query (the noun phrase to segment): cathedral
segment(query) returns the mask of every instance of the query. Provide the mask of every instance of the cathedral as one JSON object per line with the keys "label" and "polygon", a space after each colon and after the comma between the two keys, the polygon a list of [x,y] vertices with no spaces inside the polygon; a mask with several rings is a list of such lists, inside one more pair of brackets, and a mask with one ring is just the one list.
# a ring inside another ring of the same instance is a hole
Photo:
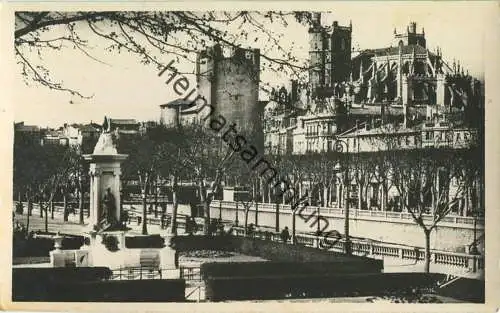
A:
{"label": "cathedral", "polygon": [[389,123],[400,123],[407,128],[416,126],[424,122],[447,122],[470,125],[480,121],[479,113],[483,105],[483,94],[480,82],[469,75],[468,71],[455,61],[450,65],[443,59],[441,49],[433,51],[428,50],[424,28],[419,33],[416,22],[409,23],[405,32],[399,33],[394,30],[392,46],[358,51],[355,56],[351,48],[352,36],[352,25],[342,26],[335,22],[331,25],[321,25],[321,13],[314,13],[313,22],[309,30],[309,80],[306,85],[291,80],[290,87],[273,88],[270,99],[264,110],[264,126],[265,148],[267,153],[281,153],[290,152],[296,154],[326,151],[332,146],[332,135],[337,135],[357,129],[362,125],[372,127]]}

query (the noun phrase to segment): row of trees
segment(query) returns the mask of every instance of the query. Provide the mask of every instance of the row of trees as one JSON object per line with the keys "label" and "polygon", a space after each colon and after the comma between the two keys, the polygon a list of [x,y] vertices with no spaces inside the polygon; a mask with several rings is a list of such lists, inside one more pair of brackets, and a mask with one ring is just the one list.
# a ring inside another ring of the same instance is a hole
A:
{"label": "row of trees", "polygon": [[68,199],[76,197],[79,201],[79,214],[80,224],[84,219],[84,194],[87,190],[88,180],[86,174],[88,168],[81,157],[83,146],[71,147],[59,145],[41,145],[40,143],[27,140],[20,135],[15,135],[14,146],[14,158],[13,177],[14,193],[20,201],[24,200],[28,202],[27,231],[29,227],[29,219],[34,202],[38,202],[40,209],[40,217],[45,216],[45,231],[48,231],[48,212],[50,207],[51,218],[54,219],[54,207],[53,203],[56,198],[63,200],[64,205],[64,221],[68,220]]}
{"label": "row of trees", "polygon": [[[295,196],[299,197],[307,192],[310,204],[314,204],[312,197],[316,196],[321,204],[325,205],[329,188],[335,183],[348,184],[358,184],[358,204],[365,202],[368,185],[374,181],[380,184],[382,191],[382,207],[386,207],[390,189],[399,196],[399,202],[405,211],[410,213],[415,223],[421,227],[425,235],[426,265],[430,260],[430,235],[442,219],[446,216],[462,201],[475,200],[468,206],[478,209],[481,205],[481,191],[477,197],[471,197],[470,192],[483,184],[479,178],[483,176],[482,151],[480,147],[471,147],[467,149],[427,149],[393,150],[351,154],[333,152],[329,154],[315,155],[269,157],[268,161],[275,167],[280,177],[285,178],[297,192]],[[229,176],[235,184],[246,186],[253,191],[250,201],[259,202],[266,193],[275,193],[274,202],[291,202],[297,199],[289,199],[277,189],[266,184],[266,177],[261,177],[259,169],[251,170],[219,136],[201,125],[168,129],[159,125],[140,135],[133,136],[121,135],[117,138],[118,151],[130,155],[123,165],[123,180],[139,182],[142,198],[143,215],[142,232],[147,234],[147,197],[153,181],[167,182],[172,191],[172,235],[177,234],[177,216],[179,180],[192,181],[197,186],[199,203],[203,208],[206,231],[210,222],[210,204],[222,183]],[[39,201],[47,222],[49,208],[57,192],[65,198],[70,193],[79,193],[80,222],[83,222],[83,193],[87,187],[87,166],[83,161],[79,150],[56,145],[40,146],[16,141],[14,149],[14,185],[17,193],[23,193],[28,202]],[[349,169],[349,175],[340,175],[345,169]],[[244,209],[247,216],[249,208],[248,202]],[[423,219],[426,214],[431,215],[430,219]],[[306,181],[309,189],[303,190]]]}
{"label": "row of trees", "polygon": [[[384,150],[362,153],[345,153],[333,152],[325,154],[289,155],[275,156],[275,165],[282,177],[286,177],[290,186],[294,187],[296,194],[294,198],[289,199],[278,190],[271,190],[276,196],[261,197],[281,203],[293,203],[303,195],[307,194],[309,205],[326,206],[331,200],[330,196],[333,186],[343,185],[342,199],[334,199],[343,206],[352,197],[345,192],[347,184],[357,186],[357,201],[349,203],[351,207],[366,208],[368,188],[373,184],[378,185],[381,194],[380,207],[387,210],[389,201],[395,198],[401,210],[409,213],[414,221],[423,231],[425,238],[425,268],[428,272],[430,261],[430,237],[432,232],[444,218],[453,211],[465,207],[469,208],[469,216],[483,210],[484,182],[484,153],[482,144],[477,144],[464,149],[438,148],[396,149]],[[348,175],[344,174],[348,169]]]}

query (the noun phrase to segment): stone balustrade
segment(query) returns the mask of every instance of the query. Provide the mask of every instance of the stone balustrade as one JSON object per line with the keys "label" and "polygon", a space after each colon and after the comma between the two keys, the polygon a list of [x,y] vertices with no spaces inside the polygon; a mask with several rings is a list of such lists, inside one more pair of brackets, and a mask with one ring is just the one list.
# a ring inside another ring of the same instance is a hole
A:
{"label": "stone balustrade", "polygon": [[[374,258],[383,258],[387,257],[398,258],[404,260],[414,260],[418,262],[424,260],[425,251],[422,249],[386,243],[361,240],[355,239],[351,239],[351,248],[354,255],[364,256]],[[447,266],[451,268],[456,268],[466,270],[475,273],[484,272],[484,256],[480,255],[474,255],[444,251],[431,250],[431,264],[438,264]],[[333,243],[322,245],[319,243],[324,239],[320,236],[300,233],[296,235],[296,243],[307,246],[320,248],[328,245],[329,250],[339,252],[343,252],[345,248],[345,240],[341,239]],[[235,227],[234,235],[239,236],[244,236],[244,230],[240,227]],[[264,236],[258,231],[256,231],[254,237],[264,240]],[[277,233],[272,235],[271,240],[276,241],[281,241]]]}
{"label": "stone balustrade", "polygon": [[[349,211],[349,216],[358,219],[362,219],[366,218],[376,220],[388,220],[399,221],[405,223],[414,223],[413,219],[410,213],[406,212],[379,211],[373,210],[362,210],[351,208]],[[474,223],[474,217],[467,217],[450,215],[445,217],[439,222],[441,223],[458,224],[472,226]],[[343,217],[345,213],[344,208],[324,207],[319,207],[320,214],[323,216]],[[211,204],[212,209],[217,209],[221,204],[223,208],[230,209],[236,209],[236,203],[231,201],[226,201],[214,200]],[[258,203],[258,210],[261,211],[276,212],[276,204],[270,203]],[[301,210],[305,216],[318,211],[318,206],[308,206]],[[279,209],[281,213],[287,213],[291,214],[291,206],[288,204],[279,204]],[[478,229],[484,228],[484,217],[477,217],[476,221]],[[432,215],[423,214],[423,220],[428,222],[432,221],[433,217]],[[253,202],[249,209],[255,212],[255,205]],[[243,204],[238,204],[238,209],[243,211],[244,209]]]}

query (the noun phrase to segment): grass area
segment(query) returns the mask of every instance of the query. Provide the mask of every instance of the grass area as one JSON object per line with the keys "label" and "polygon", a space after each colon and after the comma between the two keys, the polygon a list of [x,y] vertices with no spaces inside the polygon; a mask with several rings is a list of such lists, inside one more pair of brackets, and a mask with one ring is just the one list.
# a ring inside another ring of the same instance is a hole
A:
{"label": "grass area", "polygon": [[34,257],[17,257],[13,258],[13,265],[26,264],[34,264],[49,263],[50,261],[50,257],[48,256],[36,256],[38,257],[32,256]]}

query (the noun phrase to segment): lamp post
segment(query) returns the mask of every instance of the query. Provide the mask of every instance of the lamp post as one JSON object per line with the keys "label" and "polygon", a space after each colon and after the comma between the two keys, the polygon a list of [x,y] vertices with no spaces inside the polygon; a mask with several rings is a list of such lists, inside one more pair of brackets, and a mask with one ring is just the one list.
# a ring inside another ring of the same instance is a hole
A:
{"label": "lamp post", "polygon": [[472,255],[478,255],[480,254],[478,250],[477,243],[477,213],[475,209],[473,212],[473,242],[470,248],[470,249],[469,253]]}
{"label": "lamp post", "polygon": [[349,169],[349,148],[347,142],[344,141],[335,136],[334,135],[335,143],[335,151],[342,153],[344,152],[344,145],[345,147],[346,162],[345,169],[345,175],[344,179],[345,183],[345,190],[346,198],[344,207],[344,223],[345,245],[345,255],[351,255],[351,245],[349,233],[349,194],[350,190]]}

